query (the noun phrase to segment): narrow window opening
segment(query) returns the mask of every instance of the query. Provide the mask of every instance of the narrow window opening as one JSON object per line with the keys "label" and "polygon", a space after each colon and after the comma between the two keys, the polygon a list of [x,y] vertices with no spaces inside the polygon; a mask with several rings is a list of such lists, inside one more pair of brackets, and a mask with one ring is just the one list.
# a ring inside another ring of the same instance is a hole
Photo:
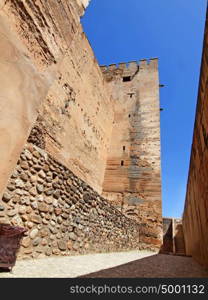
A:
{"label": "narrow window opening", "polygon": [[125,146],[123,146],[123,151],[125,151]]}
{"label": "narrow window opening", "polygon": [[121,162],[121,166],[124,166],[124,161],[122,160]]}
{"label": "narrow window opening", "polygon": [[127,76],[123,77],[123,82],[127,82],[131,81],[131,76]]}
{"label": "narrow window opening", "polygon": [[135,93],[134,93],[128,93],[129,97],[132,98],[134,94],[135,96]]}
{"label": "narrow window opening", "polygon": [[130,118],[131,116],[129,113],[128,117]]}

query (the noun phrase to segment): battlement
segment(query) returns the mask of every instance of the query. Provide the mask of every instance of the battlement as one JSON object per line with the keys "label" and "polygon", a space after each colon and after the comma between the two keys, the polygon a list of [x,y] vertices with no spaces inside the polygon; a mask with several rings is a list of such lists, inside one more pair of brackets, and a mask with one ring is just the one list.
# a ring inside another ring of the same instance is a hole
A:
{"label": "battlement", "polygon": [[116,72],[116,71],[124,73],[124,72],[133,73],[137,72],[140,69],[148,68],[152,68],[157,69],[158,67],[158,58],[152,58],[150,59],[142,59],[138,61],[122,62],[117,64],[103,65],[100,66],[101,70],[103,73]]}

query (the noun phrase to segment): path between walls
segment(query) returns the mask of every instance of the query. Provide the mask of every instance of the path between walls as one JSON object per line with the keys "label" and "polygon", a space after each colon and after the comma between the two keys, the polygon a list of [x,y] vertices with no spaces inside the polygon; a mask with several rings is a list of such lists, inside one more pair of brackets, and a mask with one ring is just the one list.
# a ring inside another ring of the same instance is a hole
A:
{"label": "path between walls", "polygon": [[46,258],[38,259],[22,260],[18,260],[11,273],[0,273],[0,278],[14,278],[21,277],[27,278],[32,277],[51,278],[76,277],[93,272],[96,272],[103,269],[110,268],[127,263],[131,261],[137,260],[144,257],[150,256],[154,254],[154,252],[146,251],[131,251],[127,252],[107,253],[92,254],[88,255],[83,255],[60,257],[55,256]]}
{"label": "path between walls", "polygon": [[16,278],[20,277],[25,278],[35,277],[44,278],[61,278],[87,277],[94,278],[98,277],[113,278],[132,278],[137,277],[156,278],[187,277],[191,278],[204,277],[208,277],[208,271],[199,265],[190,257],[179,256],[159,254],[148,251],[128,251],[130,252],[108,253],[95,254],[78,256],[54,257],[32,260],[22,260],[18,261],[13,269],[12,273],[0,272],[0,278]]}

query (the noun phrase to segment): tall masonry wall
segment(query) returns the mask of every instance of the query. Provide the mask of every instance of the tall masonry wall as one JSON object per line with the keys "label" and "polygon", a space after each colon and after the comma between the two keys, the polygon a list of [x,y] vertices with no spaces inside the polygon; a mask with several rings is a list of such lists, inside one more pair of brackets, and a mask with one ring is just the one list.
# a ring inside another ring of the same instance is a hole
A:
{"label": "tall masonry wall", "polygon": [[[46,255],[67,255],[73,253],[79,253],[138,249],[149,243],[150,249],[160,245],[161,224],[159,117],[159,101],[157,60],[141,61],[139,65],[132,63],[127,69],[123,63],[117,68],[113,66],[104,69],[99,67],[93,52],[80,24],[80,17],[89,1],[79,0],[61,1],[51,0],[47,1],[37,0],[9,0],[0,2],[0,34],[1,38],[0,53],[1,72],[0,77],[0,138],[2,146],[0,150],[0,223],[7,223],[22,226],[28,230],[27,235],[22,241],[19,258],[42,257]],[[111,174],[112,160],[115,165],[115,172]]]}
{"label": "tall masonry wall", "polygon": [[0,79],[0,109],[1,113],[0,124],[0,137],[1,141],[0,158],[0,197],[15,166],[33,125],[37,117],[40,104],[45,98],[50,87],[56,78],[58,70],[67,49],[69,49],[73,40],[83,32],[80,23],[80,16],[84,14],[84,9],[88,2],[83,0],[60,1],[52,0],[47,1],[35,0],[37,1],[29,0],[24,1],[18,0],[0,0],[0,62],[1,66]]}
{"label": "tall masonry wall", "polygon": [[201,67],[198,93],[198,97],[195,121],[193,138],[187,187],[186,198],[183,216],[183,227],[186,249],[186,253],[192,256],[202,264],[208,266],[208,237],[207,233],[208,211],[208,200],[207,196],[208,186],[208,125],[208,61],[208,15],[206,19]]}
{"label": "tall masonry wall", "polygon": [[113,118],[113,109],[104,79],[85,34],[80,34],[72,43],[63,60],[58,71],[58,77],[49,90],[46,98],[39,108],[39,112],[37,120],[32,129],[28,141],[34,143],[39,147],[44,149],[69,168],[78,176],[93,187],[97,191],[101,194],[107,156],[112,128]]}
{"label": "tall masonry wall", "polygon": [[114,117],[111,141],[108,153],[107,164],[103,186],[103,195],[108,199],[121,211],[127,216],[137,221],[141,225],[140,238],[143,242],[147,242],[156,246],[160,246],[162,241],[162,223],[161,200],[160,132],[160,116],[159,93],[158,64],[158,59],[150,59],[150,61],[142,60],[139,63],[135,62],[130,62],[127,67],[126,62],[118,65],[103,66],[101,67],[111,95],[111,100],[114,106]]}

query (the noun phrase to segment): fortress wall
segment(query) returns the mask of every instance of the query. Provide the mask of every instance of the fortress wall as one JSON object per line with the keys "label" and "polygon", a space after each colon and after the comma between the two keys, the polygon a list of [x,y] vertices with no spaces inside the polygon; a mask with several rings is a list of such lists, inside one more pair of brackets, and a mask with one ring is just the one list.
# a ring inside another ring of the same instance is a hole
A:
{"label": "fortress wall", "polygon": [[36,138],[36,145],[40,147],[39,142],[42,138],[44,142],[43,148],[70,169],[78,176],[89,184],[97,191],[101,193],[107,157],[107,151],[110,146],[110,138],[112,130],[113,114],[113,109],[109,94],[101,72],[85,34],[81,34],[73,41],[70,48],[67,52],[59,69],[57,79],[49,90],[48,95],[39,110],[39,115],[36,123],[34,129],[44,133],[39,136],[36,131],[32,131],[29,140],[33,142]]}
{"label": "fortress wall", "polygon": [[[160,161],[160,143],[159,88],[157,59],[143,60],[131,63],[99,67],[93,52],[80,24],[80,17],[89,1],[80,0],[64,1],[0,0],[0,32],[1,36],[0,55],[1,70],[0,91],[1,105],[0,134],[2,145],[0,152],[1,165],[0,182],[0,193],[4,195],[0,203],[0,223],[4,222],[29,228],[28,236],[23,241],[20,257],[35,257],[55,254],[84,253],[88,251],[114,251],[138,248],[148,243],[150,248],[159,247],[162,240]],[[103,192],[103,197],[98,195]]]}
{"label": "fortress wall", "polygon": [[161,200],[160,152],[160,117],[159,94],[158,65],[157,59],[152,59],[148,62],[142,59],[137,65],[137,62],[132,62],[127,66],[124,62],[118,65],[102,66],[101,68],[108,84],[114,106],[115,114],[111,141],[111,145],[109,149],[103,189],[103,195],[108,199],[127,216],[138,221],[142,226],[140,237],[142,241],[152,244],[159,247],[162,241],[162,223]]}
{"label": "fortress wall", "polygon": [[50,87],[56,78],[60,65],[66,52],[71,46],[72,40],[82,33],[79,16],[84,14],[84,8],[83,4],[87,5],[87,1],[74,0],[70,1],[55,1],[57,0],[43,1],[39,0],[35,1],[29,0],[25,1],[15,0],[0,0],[0,36],[1,40],[0,49],[0,62],[1,66],[0,79],[0,108],[1,112],[0,125],[0,137],[1,141],[0,158],[1,169],[0,172],[0,195],[2,193],[27,139],[38,114],[38,110],[41,103],[45,98]]}
{"label": "fortress wall", "polygon": [[[2,200],[0,200],[0,223],[7,223],[22,226],[28,229],[27,236],[23,238],[20,249],[18,253],[18,258],[39,258],[52,255],[70,255],[135,249],[139,249],[140,245],[139,236],[139,225],[135,222],[126,217],[113,206],[67,168],[56,160],[44,150],[32,144],[27,144],[21,154],[16,167],[10,179]],[[1,258],[3,258],[3,249],[1,249]]]}
{"label": "fortress wall", "polygon": [[208,199],[207,195],[208,189],[208,167],[207,169],[208,161],[208,104],[208,57],[207,53],[208,45],[208,17],[206,20],[203,50],[200,77],[197,104],[191,155],[187,187],[186,198],[183,216],[183,228],[185,240],[186,254],[191,255],[202,264],[208,266],[208,237],[207,233],[208,217]]}

